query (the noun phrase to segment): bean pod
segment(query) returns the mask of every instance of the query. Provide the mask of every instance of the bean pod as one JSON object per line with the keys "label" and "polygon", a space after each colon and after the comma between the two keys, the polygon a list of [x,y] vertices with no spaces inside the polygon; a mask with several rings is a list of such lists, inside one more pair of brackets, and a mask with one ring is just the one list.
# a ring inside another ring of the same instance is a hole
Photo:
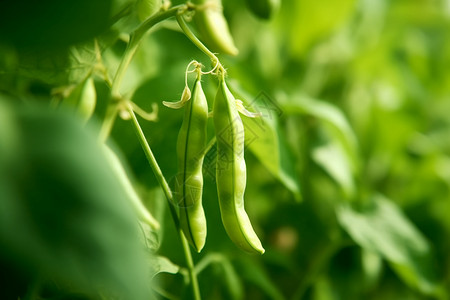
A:
{"label": "bean pod", "polygon": [[175,184],[175,200],[179,207],[179,213],[180,225],[186,237],[192,246],[200,253],[205,243],[207,231],[205,214],[202,205],[202,196],[203,182],[202,167],[207,136],[206,131],[207,127],[208,109],[207,101],[201,86],[200,76],[199,75],[194,85],[192,100],[187,102],[183,122],[178,136],[177,145],[178,169],[179,169]]}
{"label": "bean pod", "polygon": [[235,45],[228,27],[228,24],[223,14],[222,1],[220,0],[194,0],[193,2],[199,6],[199,7],[194,16],[194,20],[201,35],[207,46],[211,47],[213,51],[226,54],[233,55],[233,56],[238,54],[238,50]]}
{"label": "bean pod", "polygon": [[96,104],[97,97],[96,92],[94,81],[92,77],[88,77],[77,85],[70,94],[69,96],[62,100],[62,104],[68,107],[74,108],[75,107],[79,116],[86,122],[90,119],[94,112]]}
{"label": "bean pod", "polygon": [[220,206],[222,221],[227,232],[232,241],[243,250],[252,253],[264,253],[264,250],[258,237],[253,229],[247,214],[244,208],[244,195],[246,184],[246,167],[244,157],[244,127],[236,107],[236,100],[229,90],[222,75],[219,81],[219,87],[216,95],[213,109],[215,132],[217,140],[217,159],[216,180]]}

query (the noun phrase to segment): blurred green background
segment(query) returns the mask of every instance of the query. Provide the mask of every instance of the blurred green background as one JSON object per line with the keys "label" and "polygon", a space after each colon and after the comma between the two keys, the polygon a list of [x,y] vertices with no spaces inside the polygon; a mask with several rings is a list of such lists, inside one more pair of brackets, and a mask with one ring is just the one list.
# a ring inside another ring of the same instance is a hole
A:
{"label": "blurred green background", "polygon": [[[224,12],[240,53],[235,58],[218,55],[228,72],[228,85],[250,110],[262,112],[261,119],[243,118],[246,129],[246,161],[248,172],[245,208],[267,252],[260,257],[243,253],[229,240],[221,222],[214,176],[214,147],[205,158],[203,203],[208,223],[206,247],[200,254],[192,253],[199,272],[199,283],[203,299],[450,299],[450,1],[444,0],[298,0],[284,0],[270,20],[258,19],[244,2],[233,0],[223,2]],[[113,299],[117,295],[127,295],[122,299],[190,299],[183,252],[162,193],[129,121],[117,119],[109,142],[124,162],[140,196],[161,224],[161,230],[141,232],[135,228],[136,219],[95,138],[111,92],[104,76],[112,78],[125,48],[128,34],[139,24],[134,1],[86,1],[74,6],[55,5],[56,1],[45,1],[38,14],[28,0],[0,6],[0,265],[3,274],[0,283],[2,299]],[[155,102],[159,106],[157,123],[139,120],[166,179],[170,182],[177,172],[175,145],[184,112],[162,107],[161,102],[178,100],[184,88],[184,68],[194,58],[209,67],[208,59],[179,30],[173,18],[158,26],[142,43],[124,78],[120,92],[149,112]],[[66,89],[80,84],[92,75],[98,100],[94,116],[85,127],[71,110],[49,108]],[[217,83],[212,76],[203,76],[204,87],[211,111]],[[141,248],[143,235],[148,249],[144,254]],[[212,119],[207,133],[213,137]]]}

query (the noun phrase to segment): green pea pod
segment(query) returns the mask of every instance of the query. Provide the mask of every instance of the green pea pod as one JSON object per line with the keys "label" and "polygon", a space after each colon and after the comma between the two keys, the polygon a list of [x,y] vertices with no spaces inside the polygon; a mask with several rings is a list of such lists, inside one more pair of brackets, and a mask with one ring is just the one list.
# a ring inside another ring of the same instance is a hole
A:
{"label": "green pea pod", "polygon": [[246,167],[244,157],[244,127],[236,106],[236,100],[229,90],[223,77],[219,81],[219,87],[216,95],[213,109],[215,132],[217,140],[217,161],[216,178],[222,221],[227,232],[232,241],[243,250],[252,253],[264,253],[264,250],[258,237],[253,229],[247,214],[244,208],[244,195],[246,184]]}
{"label": "green pea pod", "polygon": [[86,123],[90,118],[94,112],[96,104],[96,99],[97,99],[95,86],[94,81],[92,77],[88,77],[77,85],[70,94],[67,98],[63,99],[62,103],[71,107],[76,107],[77,112]]}
{"label": "green pea pod", "polygon": [[266,19],[267,20],[273,17],[278,10],[280,5],[280,0],[247,0],[247,4],[251,12],[256,16],[262,19]]}
{"label": "green pea pod", "polygon": [[199,7],[194,16],[194,20],[204,42],[214,51],[235,56],[238,54],[238,50],[235,45],[228,27],[228,24],[223,14],[221,0],[194,0],[193,2],[199,6]]}
{"label": "green pea pod", "polygon": [[202,204],[202,198],[203,180],[202,167],[207,136],[206,131],[207,127],[208,109],[207,101],[201,85],[200,77],[199,75],[194,85],[192,100],[187,102],[183,122],[178,136],[177,145],[178,169],[179,169],[175,184],[175,200],[179,207],[180,225],[186,237],[192,246],[199,252],[201,251],[204,246],[207,232],[206,225],[206,220]]}

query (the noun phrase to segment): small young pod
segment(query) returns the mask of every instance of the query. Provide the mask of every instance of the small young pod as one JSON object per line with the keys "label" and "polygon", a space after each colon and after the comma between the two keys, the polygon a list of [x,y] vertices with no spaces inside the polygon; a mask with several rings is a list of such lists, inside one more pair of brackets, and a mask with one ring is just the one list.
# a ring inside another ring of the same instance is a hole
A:
{"label": "small young pod", "polygon": [[69,107],[75,107],[79,116],[86,122],[90,119],[94,112],[96,104],[97,97],[96,92],[94,81],[92,77],[88,77],[78,84],[72,91],[69,96],[62,100],[62,104]]}
{"label": "small young pod", "polygon": [[200,253],[205,243],[207,231],[205,214],[202,205],[202,198],[203,180],[202,167],[207,136],[206,129],[207,129],[208,107],[206,98],[201,86],[200,75],[195,82],[191,99],[187,103],[183,122],[178,137],[177,144],[178,172],[175,183],[175,200],[179,208],[180,225],[184,234],[192,246]]}
{"label": "small young pod", "polygon": [[235,56],[238,54],[238,50],[235,45],[228,27],[228,24],[223,14],[222,1],[220,0],[194,0],[193,2],[199,6],[199,8],[196,12],[193,18],[202,37],[207,46],[211,47],[212,50],[217,52]]}
{"label": "small young pod", "polygon": [[213,109],[215,132],[217,140],[217,159],[216,180],[220,206],[222,221],[227,232],[232,241],[243,250],[252,253],[264,253],[264,250],[258,237],[253,229],[247,214],[244,208],[244,195],[246,184],[246,167],[244,157],[244,127],[236,106],[236,100],[229,90],[222,75],[219,81],[219,87],[216,95]]}

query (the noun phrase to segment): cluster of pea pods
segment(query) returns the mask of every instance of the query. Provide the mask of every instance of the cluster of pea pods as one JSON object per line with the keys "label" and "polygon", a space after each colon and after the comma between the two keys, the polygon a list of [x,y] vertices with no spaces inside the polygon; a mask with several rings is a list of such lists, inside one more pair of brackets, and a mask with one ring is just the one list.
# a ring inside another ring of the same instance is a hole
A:
{"label": "cluster of pea pods", "polygon": [[[222,68],[217,73],[219,80],[218,89],[214,100],[213,113],[214,126],[217,143],[216,180],[222,222],[231,240],[240,248],[251,253],[264,253],[264,249],[250,222],[244,207],[244,195],[246,184],[246,166],[244,158],[244,127],[238,111],[238,103],[229,89],[225,81],[225,72]],[[197,64],[197,76],[193,88],[192,97],[187,96],[179,102],[185,106],[184,119],[178,136],[177,145],[178,173],[175,183],[174,201],[178,204],[180,224],[184,234],[196,251],[200,252],[205,244],[207,232],[206,218],[202,204],[203,176],[202,168],[207,141],[208,104],[201,83],[201,65]],[[172,107],[181,105],[171,105],[164,104]]]}

